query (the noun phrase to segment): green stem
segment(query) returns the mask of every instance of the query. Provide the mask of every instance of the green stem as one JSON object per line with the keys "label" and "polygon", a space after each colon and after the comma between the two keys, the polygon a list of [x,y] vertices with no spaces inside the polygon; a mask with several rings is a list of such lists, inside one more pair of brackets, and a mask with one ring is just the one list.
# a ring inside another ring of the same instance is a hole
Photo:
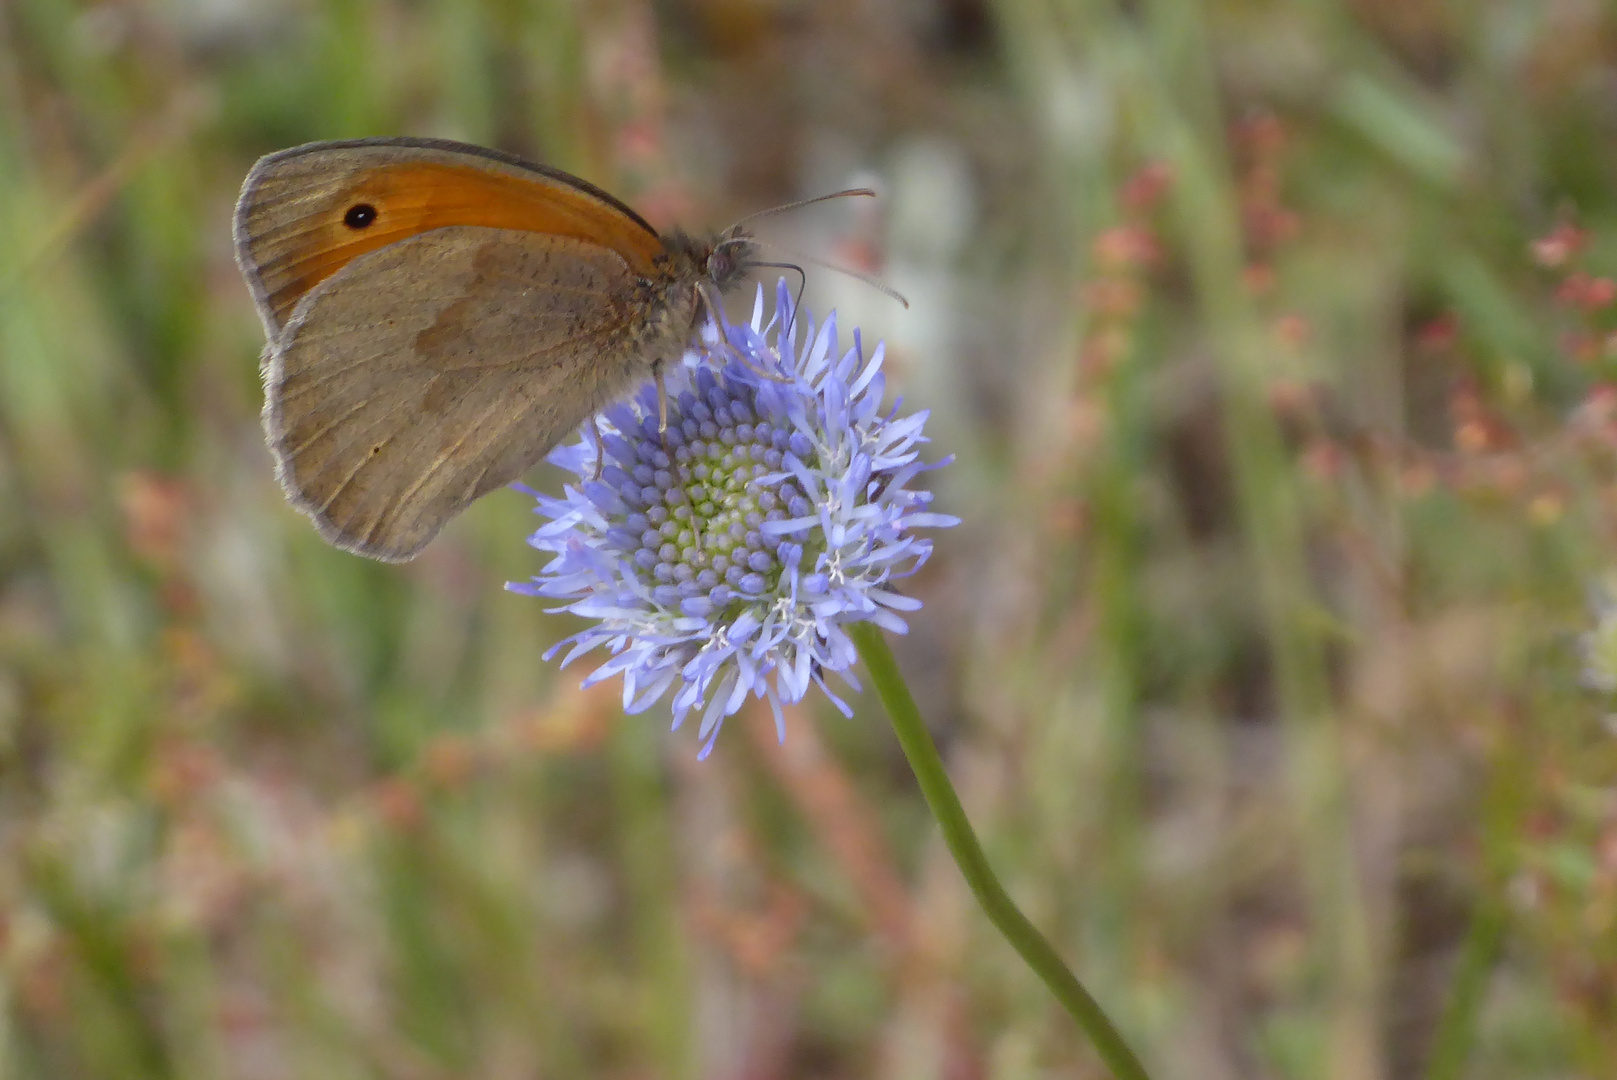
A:
{"label": "green stem", "polygon": [[1449,999],[1435,1037],[1426,1072],[1426,1080],[1459,1080],[1474,1041],[1476,1027],[1488,982],[1503,939],[1507,917],[1505,905],[1497,900],[1485,900],[1475,914],[1461,951]]}
{"label": "green stem", "polygon": [[970,824],[936,748],[880,630],[872,624],[861,622],[849,627],[850,634],[892,722],[899,741],[953,857],[984,912],[1083,1029],[1117,1080],[1149,1080],[1147,1073],[1094,998],[1065,965],[1048,941],[1015,905],[995,875]]}
{"label": "green stem", "polygon": [[1509,910],[1503,892],[1516,867],[1517,847],[1530,801],[1537,788],[1537,777],[1525,763],[1532,757],[1518,753],[1498,754],[1482,801],[1482,860],[1478,898],[1458,959],[1444,1011],[1433,1038],[1424,1080],[1459,1080],[1474,1046],[1489,983],[1502,949],[1509,922]]}

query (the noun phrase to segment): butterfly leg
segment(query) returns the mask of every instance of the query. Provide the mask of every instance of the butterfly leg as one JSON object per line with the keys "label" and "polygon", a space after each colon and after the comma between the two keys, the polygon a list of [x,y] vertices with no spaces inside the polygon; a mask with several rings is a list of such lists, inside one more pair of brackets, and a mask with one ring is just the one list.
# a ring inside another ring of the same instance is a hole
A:
{"label": "butterfly leg", "polygon": [[668,423],[668,401],[663,362],[659,360],[653,364],[653,374],[657,389],[658,407],[658,431],[661,438],[663,450],[673,459],[673,450],[667,435]]}
{"label": "butterfly leg", "polygon": [[777,383],[789,384],[793,382],[792,377],[776,372],[772,372],[760,367],[743,352],[732,347],[732,353],[744,367],[759,377]]}
{"label": "butterfly leg", "polygon": [[595,481],[601,480],[603,474],[605,453],[603,439],[599,425],[598,416],[591,416],[589,423],[592,440],[597,457],[593,477]]}
{"label": "butterfly leg", "polygon": [[777,371],[773,371],[761,366],[744,351],[737,348],[727,340],[723,343],[724,349],[737,360],[740,365],[758,377],[772,382],[789,384],[794,381],[791,375]]}
{"label": "butterfly leg", "polygon": [[720,350],[731,356],[741,365],[758,377],[773,382],[789,384],[794,381],[790,375],[770,371],[758,365],[743,351],[735,347],[729,340],[724,331],[722,315],[723,310],[717,292],[710,286],[700,286],[699,294],[713,319],[719,326]]}

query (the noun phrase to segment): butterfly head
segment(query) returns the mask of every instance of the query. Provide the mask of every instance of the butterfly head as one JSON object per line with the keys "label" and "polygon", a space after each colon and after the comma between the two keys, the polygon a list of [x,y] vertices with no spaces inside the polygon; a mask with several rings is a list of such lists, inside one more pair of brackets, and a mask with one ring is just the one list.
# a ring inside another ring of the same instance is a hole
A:
{"label": "butterfly head", "polygon": [[740,226],[733,226],[716,236],[709,245],[704,262],[705,277],[722,293],[727,291],[746,275],[753,265],[758,245],[756,240]]}
{"label": "butterfly head", "polygon": [[720,293],[727,291],[740,281],[754,265],[753,255],[758,243],[747,233],[734,226],[722,232],[705,238],[694,237],[677,229],[665,235],[663,241],[669,255],[674,258],[675,275],[690,281],[702,290],[716,289]]}

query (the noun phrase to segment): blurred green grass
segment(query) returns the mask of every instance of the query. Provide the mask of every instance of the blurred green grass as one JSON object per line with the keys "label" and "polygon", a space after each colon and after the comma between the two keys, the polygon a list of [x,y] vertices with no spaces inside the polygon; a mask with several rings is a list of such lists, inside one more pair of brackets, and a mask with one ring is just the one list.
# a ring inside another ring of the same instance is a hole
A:
{"label": "blurred green grass", "polygon": [[941,505],[966,519],[914,586],[927,603],[900,653],[998,867],[1163,1078],[1596,1078],[1617,1073],[1617,749],[1603,697],[1579,681],[1589,590],[1612,563],[1615,326],[1597,282],[1617,273],[1617,20],[1595,4],[1029,0],[793,5],[760,0],[9,1],[0,19],[0,1075],[23,1077],[1099,1077],[1076,1032],[971,909],[872,702],[850,723],[817,706],[793,714],[783,749],[762,717],[742,715],[706,764],[657,709],[634,719],[538,657],[569,625],[502,587],[536,569],[523,498],[490,495],[408,567],[381,567],[327,548],[279,496],[257,426],[259,329],[230,256],[229,213],[239,181],[258,154],[310,139],[404,132],[485,142],[580,172],[667,223],[703,224],[870,176],[885,190],[877,217],[803,219],[799,243],[850,263],[878,257],[916,305],[905,315],[822,273],[809,295],[888,339],[909,401],[934,409]]}

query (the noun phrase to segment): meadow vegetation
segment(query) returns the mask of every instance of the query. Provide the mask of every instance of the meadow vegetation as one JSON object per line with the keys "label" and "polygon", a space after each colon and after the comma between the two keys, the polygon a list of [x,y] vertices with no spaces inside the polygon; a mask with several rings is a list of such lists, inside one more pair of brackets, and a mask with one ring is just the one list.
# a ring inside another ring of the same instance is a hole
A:
{"label": "meadow vegetation", "polygon": [[[1161,1078],[1196,1080],[1599,1080],[1617,1072],[1617,661],[1602,668],[1617,540],[1617,15],[1596,0],[599,0],[6,0],[0,7],[0,1076],[31,1080],[572,1078],[1097,1078],[1105,1073],[1067,1018],[974,909],[871,695],[849,721],[811,696],[777,744],[767,707],[732,718],[708,761],[660,709],[625,719],[614,683],[586,692],[540,653],[581,625],[503,587],[537,571],[530,498],[490,494],[408,566],[381,566],[327,547],[278,492],[258,424],[260,328],[232,259],[229,220],[239,181],[259,154],[308,140],[407,132],[490,144],[573,171],[619,194],[658,225],[713,226],[799,196],[870,181],[884,197],[780,219],[772,234],[826,259],[882,274],[914,301],[907,312],[860,284],[811,268],[807,303],[888,342],[891,386],[932,415],[935,509],[963,518],[908,588],[926,603],[894,646],[998,870]],[[557,491],[563,474],[541,466],[528,482]]]}

